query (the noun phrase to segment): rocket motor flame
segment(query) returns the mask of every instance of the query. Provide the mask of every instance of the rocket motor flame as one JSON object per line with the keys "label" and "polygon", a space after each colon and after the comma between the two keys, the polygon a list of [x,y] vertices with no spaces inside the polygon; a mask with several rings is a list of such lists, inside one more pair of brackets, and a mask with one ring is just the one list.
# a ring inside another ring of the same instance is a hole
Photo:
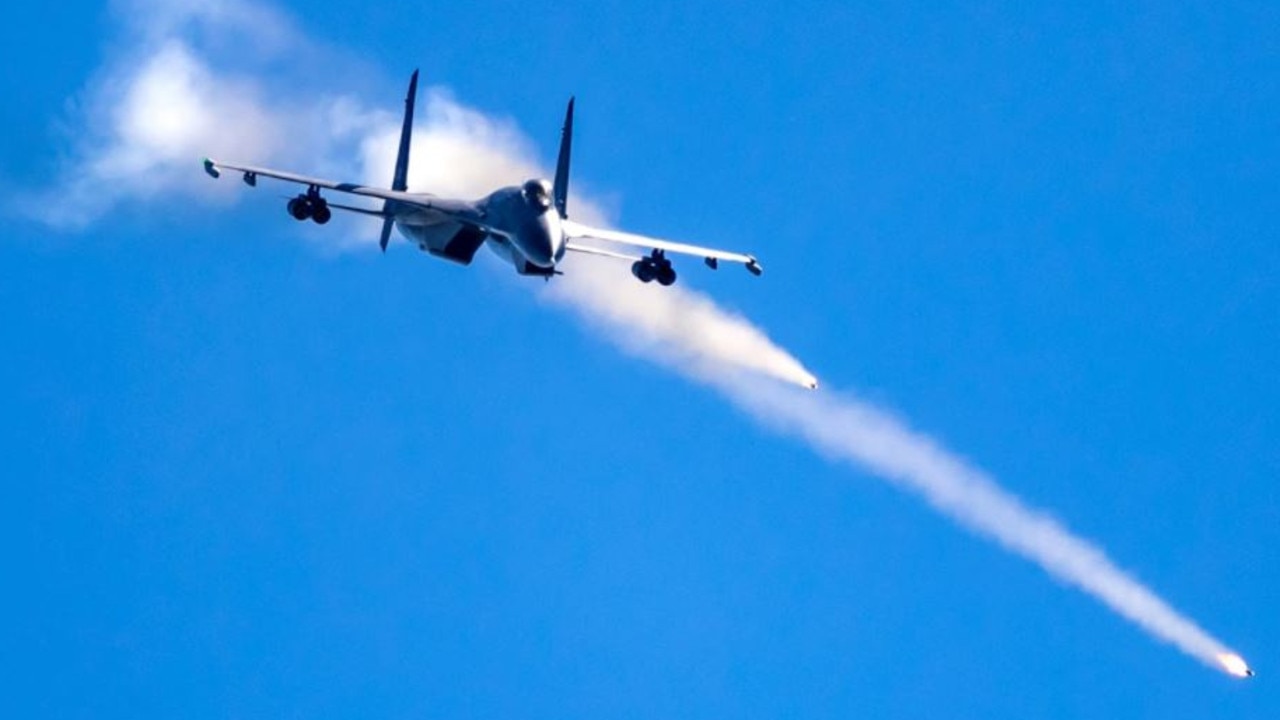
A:
{"label": "rocket motor flame", "polygon": [[1218,654],[1217,658],[1224,670],[1233,676],[1241,678],[1252,677],[1254,673],[1243,658],[1238,654],[1227,652]]}

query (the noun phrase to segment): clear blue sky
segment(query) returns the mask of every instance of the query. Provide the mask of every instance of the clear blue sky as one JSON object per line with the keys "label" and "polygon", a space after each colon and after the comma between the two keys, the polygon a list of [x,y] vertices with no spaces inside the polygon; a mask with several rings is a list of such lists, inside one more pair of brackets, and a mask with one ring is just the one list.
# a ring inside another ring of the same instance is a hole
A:
{"label": "clear blue sky", "polygon": [[[0,427],[3,717],[986,717],[1275,717],[1280,714],[1280,418],[1280,114],[1280,11],[1273,3],[1089,3],[1055,11],[1021,3],[737,4],[654,10],[649,3],[431,3],[404,7],[323,1],[281,5],[335,59],[360,58],[367,100],[395,112],[413,67],[469,105],[512,118],[551,157],[565,96],[579,97],[574,179],[613,200],[626,227],[757,250],[768,274],[687,272],[687,281],[755,320],[832,386],[855,390],[896,411],[1107,549],[1118,562],[1251,659],[1260,677],[1237,683],[1159,644],[1089,599],[872,477],[835,466],[735,413],[711,392],[618,351],[500,271],[451,267],[409,251],[326,253],[300,237],[268,192],[214,209],[183,197],[124,205],[81,231],[57,231],[9,212],[0,244]],[[70,100],[122,49],[119,16],[100,4],[17,4],[0,26],[0,180],[9,190],[57,182]]]}

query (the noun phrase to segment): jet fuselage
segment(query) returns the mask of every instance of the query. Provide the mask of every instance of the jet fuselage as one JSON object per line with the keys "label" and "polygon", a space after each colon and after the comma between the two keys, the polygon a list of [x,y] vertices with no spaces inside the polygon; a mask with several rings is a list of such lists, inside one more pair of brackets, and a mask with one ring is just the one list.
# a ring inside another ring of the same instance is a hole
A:
{"label": "jet fuselage", "polygon": [[[551,275],[566,252],[565,241],[559,217],[550,200],[550,183],[545,180],[531,180],[518,187],[507,187],[496,190],[474,204],[481,213],[485,224],[497,232],[485,234],[480,240],[498,255],[511,261],[519,272],[526,274]],[[426,250],[449,258],[447,250],[459,233],[468,231],[427,210],[407,208],[396,214],[396,222],[402,234]]]}

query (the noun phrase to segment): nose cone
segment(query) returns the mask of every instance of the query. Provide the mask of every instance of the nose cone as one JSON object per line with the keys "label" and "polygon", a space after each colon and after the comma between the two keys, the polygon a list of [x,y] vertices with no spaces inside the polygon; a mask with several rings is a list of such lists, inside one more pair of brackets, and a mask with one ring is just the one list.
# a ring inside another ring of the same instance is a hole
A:
{"label": "nose cone", "polygon": [[530,262],[541,267],[549,267],[554,264],[553,251],[548,238],[538,238],[528,249]]}
{"label": "nose cone", "polygon": [[560,217],[553,211],[547,213],[543,216],[546,226],[552,263],[557,263],[562,259],[566,251],[565,240],[561,226]]}
{"label": "nose cone", "polygon": [[559,225],[559,218],[553,213],[545,213],[538,220],[525,239],[524,250],[527,258],[531,263],[543,267],[552,267],[564,255],[564,247]]}

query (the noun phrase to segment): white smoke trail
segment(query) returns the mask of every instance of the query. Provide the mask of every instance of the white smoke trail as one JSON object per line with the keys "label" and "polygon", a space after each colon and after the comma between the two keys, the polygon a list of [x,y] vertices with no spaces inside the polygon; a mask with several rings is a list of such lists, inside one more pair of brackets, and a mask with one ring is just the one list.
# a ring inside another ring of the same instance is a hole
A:
{"label": "white smoke trail", "polygon": [[932,439],[913,431],[886,412],[853,397],[830,394],[802,394],[776,385],[757,384],[747,391],[742,384],[711,381],[730,400],[769,427],[797,437],[830,458],[867,469],[898,486],[920,496],[934,508],[978,534],[990,537],[1011,551],[1033,561],[1052,576],[1077,587],[1155,636],[1210,666],[1241,676],[1245,671],[1232,668],[1239,656],[1118,566],[1098,547],[1075,535],[1050,516],[1025,506],[1018,498],[999,487],[990,476],[947,451]]}
{"label": "white smoke trail", "polygon": [[851,396],[801,390],[735,372],[742,367],[803,385],[807,374],[802,365],[745,320],[720,310],[713,302],[696,292],[608,282],[603,271],[569,274],[550,294],[594,325],[605,328],[616,342],[709,386],[765,426],[796,437],[825,456],[867,470],[920,497],[938,511],[976,533],[993,539],[1009,550],[1032,561],[1054,577],[1079,588],[1154,636],[1212,667],[1243,677],[1248,671],[1240,657],[1115,564],[1101,549],[1073,534],[1050,516],[1032,509],[996,484],[993,478],[955,456],[929,437],[916,433],[884,411]]}
{"label": "white smoke trail", "polygon": [[817,380],[797,359],[771,341],[766,334],[743,317],[725,310],[703,294],[677,286],[666,288],[629,281],[627,267],[620,262],[590,258],[572,258],[567,266],[566,275],[548,288],[548,297],[572,308],[593,326],[608,332],[612,339],[628,351],[657,361],[687,375],[708,380],[722,375],[729,369],[745,370],[804,388],[816,386]]}
{"label": "white smoke trail", "polygon": [[[309,44],[281,15],[235,0],[176,3],[159,0],[129,0],[133,51],[102,71],[85,97],[64,175],[49,193],[61,201],[33,205],[47,210],[43,220],[61,227],[84,226],[121,203],[180,197],[195,201],[226,200],[237,190],[234,183],[212,185],[200,174],[196,158],[205,153],[258,162],[305,162],[304,168],[382,184],[390,176],[399,124],[395,113],[369,109],[352,95],[318,93],[288,94],[289,82],[266,87],[258,72],[220,70],[203,45],[235,47],[243,67],[243,47],[269,47],[282,56],[305,51]],[[1049,574],[1079,588],[1153,635],[1211,666],[1241,677],[1249,672],[1243,660],[1115,564],[1102,551],[1041,512],[1028,508],[983,473],[881,410],[854,397],[794,389],[814,381],[811,372],[749,321],[723,309],[706,296],[682,287],[663,288],[631,282],[622,264],[590,258],[576,260],[545,294],[628,351],[657,362],[710,387],[765,426],[797,438],[828,458],[863,468],[922,498],[940,513],[1039,565]],[[438,90],[427,93],[427,109],[415,134],[410,186],[449,195],[478,196],[493,188],[543,174],[530,145],[513,125],[465,108]],[[600,213],[578,196],[570,204],[577,219],[601,223]],[[349,224],[348,235],[371,242],[374,231]]]}

